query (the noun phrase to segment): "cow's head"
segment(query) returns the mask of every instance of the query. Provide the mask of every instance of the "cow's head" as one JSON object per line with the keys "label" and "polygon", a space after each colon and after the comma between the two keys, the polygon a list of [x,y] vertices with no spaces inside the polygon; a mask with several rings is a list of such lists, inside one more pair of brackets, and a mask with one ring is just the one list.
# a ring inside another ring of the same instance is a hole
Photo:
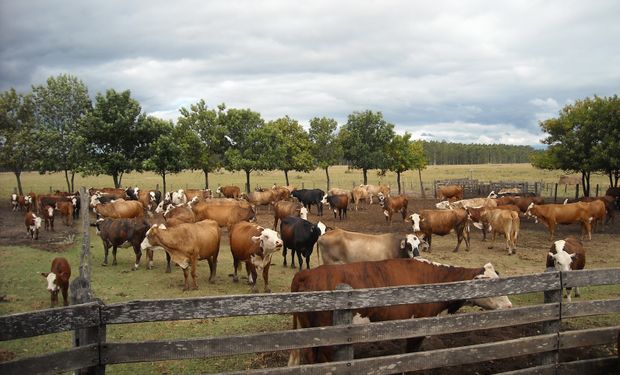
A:
{"label": "cow's head", "polygon": [[316,226],[319,230],[320,231],[320,235],[322,235],[326,233],[327,228],[325,224],[319,221],[320,222],[317,222]]}
{"label": "cow's head", "polygon": [[90,206],[94,208],[97,204],[101,204],[100,199],[101,195],[98,192],[91,196],[90,202]]}
{"label": "cow's head", "polygon": [[420,257],[420,246],[423,242],[419,238],[419,237],[413,234],[408,234],[405,239],[401,239],[400,246],[401,253],[405,253],[408,258]]}
{"label": "cow's head", "polygon": [[11,201],[16,203],[17,201],[18,195],[16,194],[12,194],[11,197]]}
{"label": "cow's head", "polygon": [[157,231],[161,229],[165,230],[166,226],[163,224],[153,224],[147,231],[145,235],[145,237],[141,243],[140,247],[142,251],[147,251],[150,253],[153,249],[161,247],[159,247],[153,244],[152,238],[156,235]]}
{"label": "cow's head", "polygon": [[532,217],[534,218],[536,223],[538,223],[538,218],[536,214],[535,203],[533,202],[528,205],[525,215],[527,216],[525,217]]}
{"label": "cow's head", "polygon": [[57,282],[57,276],[55,273],[51,272],[47,272],[43,273],[42,271],[41,275],[47,280],[47,290],[51,293],[58,293],[59,288],[56,282]]}
{"label": "cow's head", "polygon": [[[512,303],[506,295],[502,296],[488,297],[473,299],[469,301],[474,304],[481,307],[486,310],[492,310],[510,308],[512,307]],[[499,275],[498,274],[491,263],[484,264],[484,272],[476,276],[475,279],[498,279]]]}
{"label": "cow's head", "polygon": [[564,249],[566,242],[563,240],[555,241],[554,245],[556,253],[549,252],[548,255],[553,258],[554,262],[555,269],[558,271],[566,271],[570,270],[570,266],[573,260],[576,256],[576,253],[571,254],[567,253]]}
{"label": "cow's head", "polygon": [[385,206],[385,195],[381,192],[379,192],[377,196],[379,200],[380,206],[383,207]]}
{"label": "cow's head", "polygon": [[271,229],[264,228],[259,236],[253,236],[252,239],[254,242],[258,243],[260,247],[265,255],[273,253],[281,249],[283,244],[277,232]]}
{"label": "cow's head", "polygon": [[487,199],[495,199],[499,196],[493,191],[491,191],[487,197]]}
{"label": "cow's head", "polygon": [[425,221],[424,220],[419,214],[415,213],[411,215],[410,214],[409,218],[412,223],[413,230],[414,232],[418,232],[421,230],[420,227],[421,222]]}
{"label": "cow's head", "polygon": [[325,193],[320,202],[323,204],[325,204],[329,205],[329,203],[327,199],[328,195],[326,194]]}
{"label": "cow's head", "polygon": [[300,218],[307,220],[308,211],[307,208],[302,206],[300,209]]}

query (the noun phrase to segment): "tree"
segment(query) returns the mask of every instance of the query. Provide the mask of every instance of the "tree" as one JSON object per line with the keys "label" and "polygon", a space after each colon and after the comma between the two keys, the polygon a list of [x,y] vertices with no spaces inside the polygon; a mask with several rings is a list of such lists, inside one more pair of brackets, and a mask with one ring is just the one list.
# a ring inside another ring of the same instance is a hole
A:
{"label": "tree", "polygon": [[134,170],[143,171],[142,161],[148,157],[149,146],[157,139],[162,132],[160,121],[146,120],[146,115],[142,114],[140,104],[132,98],[129,89],[120,93],[113,90],[107,90],[105,95],[101,94],[97,95],[94,109],[84,118],[82,132],[88,162],[84,168],[85,174],[104,174],[112,176],[115,188],[121,187],[123,175]]}
{"label": "tree", "polygon": [[314,168],[312,156],[310,152],[311,146],[310,140],[308,134],[298,122],[298,121],[287,116],[270,122],[265,125],[266,135],[263,139],[268,143],[265,145],[269,151],[262,154],[263,158],[261,163],[269,169],[276,169],[284,171],[285,177],[285,184],[289,186],[289,181],[288,172],[292,170],[296,171],[307,172]]}
{"label": "tree", "polygon": [[596,169],[607,174],[609,181],[611,187],[617,187],[620,177],[620,99],[616,94],[612,97],[605,97],[603,98],[595,96],[592,102],[592,115],[596,124],[598,141],[595,145],[593,151],[596,156]]}
{"label": "tree", "polygon": [[246,177],[246,191],[250,192],[250,175],[251,171],[259,169],[262,167],[260,158],[261,154],[268,152],[270,150],[262,149],[261,137],[258,130],[264,126],[264,122],[259,113],[246,109],[237,109],[231,108],[222,114],[222,123],[225,124],[228,134],[228,146],[225,152],[225,164],[227,168],[232,171],[244,170]]}
{"label": "tree", "polygon": [[219,105],[217,111],[213,109],[208,108],[205,101],[201,99],[198,103],[191,105],[189,109],[183,108],[180,109],[181,116],[178,118],[177,125],[182,129],[186,129],[180,133],[187,135],[191,132],[197,137],[190,136],[186,141],[192,145],[189,149],[192,150],[186,156],[189,168],[203,170],[205,177],[205,188],[209,188],[209,182],[208,175],[209,173],[222,167],[224,160],[224,153],[228,144],[226,140],[227,131],[226,126],[222,122],[221,116],[226,108],[224,104]]}
{"label": "tree", "polygon": [[343,126],[339,134],[344,152],[344,156],[354,167],[362,169],[363,173],[364,184],[367,184],[367,170],[376,168],[385,169],[385,157],[384,153],[386,146],[394,136],[394,125],[385,121],[381,112],[373,112],[368,110],[363,112],[355,112],[349,115],[347,123]]}
{"label": "tree", "polygon": [[91,110],[91,103],[86,85],[80,80],[73,76],[62,74],[56,77],[49,77],[45,85],[33,86],[33,94],[35,106],[35,117],[38,130],[38,139],[42,156],[39,160],[38,168],[40,172],[48,172],[64,171],[68,191],[75,191],[74,184],[75,173],[80,169],[83,158],[78,131],[80,120]]}
{"label": "tree", "polygon": [[386,167],[388,170],[396,172],[397,177],[398,193],[401,194],[401,173],[411,169],[422,169],[426,164],[423,147],[420,142],[411,142],[411,133],[406,133],[403,135],[395,135],[387,147],[385,153],[387,157],[387,163]]}
{"label": "tree", "polygon": [[18,193],[24,196],[21,180],[21,175],[22,171],[31,167],[36,159],[37,149],[35,141],[36,137],[34,130],[34,109],[31,95],[18,94],[12,87],[11,89],[0,94],[0,165],[12,171],[16,177]]}
{"label": "tree", "polygon": [[171,173],[179,173],[188,166],[184,160],[183,155],[187,154],[187,149],[188,145],[178,141],[183,138],[181,133],[183,130],[174,127],[172,122],[149,116],[146,120],[147,123],[158,129],[159,135],[155,141],[149,145],[148,157],[142,163],[143,168],[154,172],[162,177],[163,194],[167,192],[166,176]]}
{"label": "tree", "polygon": [[315,160],[315,164],[325,171],[327,183],[327,190],[330,190],[330,185],[329,167],[338,163],[343,158],[343,150],[337,136],[336,130],[338,125],[336,120],[324,117],[322,118],[315,117],[310,120],[309,138],[312,144],[311,153]]}

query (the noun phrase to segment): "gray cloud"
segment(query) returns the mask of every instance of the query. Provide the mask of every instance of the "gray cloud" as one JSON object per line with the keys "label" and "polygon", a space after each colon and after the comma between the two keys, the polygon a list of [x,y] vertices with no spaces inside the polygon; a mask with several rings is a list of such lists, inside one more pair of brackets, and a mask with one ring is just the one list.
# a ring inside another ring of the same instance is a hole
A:
{"label": "gray cloud", "polygon": [[613,95],[620,86],[620,55],[614,47],[620,37],[620,2],[599,0],[595,6],[581,1],[543,2],[437,1],[426,5],[405,1],[369,2],[346,1],[342,2],[317,1],[306,4],[282,1],[183,1],[172,3],[164,1],[104,2],[25,0],[0,3],[0,91],[12,87],[24,91],[57,73],[75,74],[87,84],[93,96],[109,88],[131,90],[147,112],[166,118],[176,118],[179,108],[203,98],[212,106],[224,102],[230,107],[246,107],[260,112],[267,120],[289,115],[305,123],[314,116],[330,116],[342,123],[351,112],[368,109],[381,111],[399,132],[408,131],[419,136],[463,142],[499,142],[536,145],[541,137],[538,122],[555,115],[566,102],[591,95]]}

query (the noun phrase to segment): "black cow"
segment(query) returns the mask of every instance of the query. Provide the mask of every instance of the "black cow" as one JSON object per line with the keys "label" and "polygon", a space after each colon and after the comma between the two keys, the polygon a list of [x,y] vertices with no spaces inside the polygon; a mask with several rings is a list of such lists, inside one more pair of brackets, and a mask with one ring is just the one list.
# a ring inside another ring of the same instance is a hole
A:
{"label": "black cow", "polygon": [[[136,257],[134,266],[132,270],[137,270],[142,255],[141,246],[140,246],[146,235],[146,233],[150,228],[149,223],[143,218],[134,218],[130,219],[122,218],[116,219],[106,218],[97,220],[96,225],[97,231],[102,240],[105,253],[102,265],[105,266],[108,264],[108,250],[112,246],[113,254],[113,265],[117,265],[116,255],[117,247],[125,247],[132,246]],[[168,269],[170,266],[170,259],[168,255]]]}
{"label": "black cow", "polygon": [[309,270],[309,260],[313,251],[314,245],[317,241],[320,235],[324,233],[326,228],[324,224],[320,222],[313,224],[308,221],[295,216],[288,216],[282,220],[280,228],[281,237],[283,242],[283,254],[284,260],[283,265],[287,266],[286,257],[288,248],[291,248],[291,268],[295,268],[294,262],[295,252],[297,254],[300,271],[303,265],[302,254],[305,258],[307,267]]}
{"label": "black cow", "polygon": [[608,188],[605,195],[613,196],[615,200],[615,205],[616,209],[620,209],[620,187],[611,187],[609,188]]}
{"label": "black cow", "polygon": [[325,194],[321,189],[298,189],[300,190],[295,190],[290,194],[296,198],[307,208],[310,213],[311,209],[311,205],[317,205],[318,216],[322,216],[323,212],[323,205],[321,202]]}
{"label": "black cow", "polygon": [[334,220],[336,217],[336,213],[338,213],[339,218],[341,221],[344,215],[345,219],[347,215],[347,210],[349,202],[349,195],[345,194],[340,195],[325,195],[321,203],[328,204],[329,208],[333,210],[334,216]]}

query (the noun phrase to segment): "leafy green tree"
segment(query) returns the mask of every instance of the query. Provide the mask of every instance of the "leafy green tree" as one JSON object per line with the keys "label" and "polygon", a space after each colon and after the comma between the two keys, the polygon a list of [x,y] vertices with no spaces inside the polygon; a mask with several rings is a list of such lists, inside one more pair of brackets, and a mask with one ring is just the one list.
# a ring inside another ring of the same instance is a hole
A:
{"label": "leafy green tree", "polygon": [[146,115],[142,113],[140,103],[132,98],[129,89],[120,93],[110,89],[104,95],[100,93],[96,96],[96,102],[92,111],[84,118],[82,130],[83,141],[87,157],[87,163],[83,170],[87,174],[104,174],[112,176],[114,187],[121,187],[123,175],[134,170],[143,171],[142,160],[147,159],[150,144],[154,142],[162,132],[160,121],[147,120]]}
{"label": "leafy green tree", "polygon": [[309,137],[312,144],[311,153],[315,160],[316,165],[325,171],[327,183],[327,191],[331,186],[329,172],[329,167],[337,164],[343,157],[343,150],[338,138],[336,130],[338,125],[335,119],[314,117],[310,121]]}
{"label": "leafy green tree", "polygon": [[401,173],[411,169],[422,169],[426,165],[424,153],[421,143],[418,143],[411,141],[411,133],[406,133],[403,135],[395,135],[392,140],[388,145],[385,151],[385,155],[387,156],[387,169],[396,173],[397,177],[398,193],[401,194]]}
{"label": "leafy green tree", "polygon": [[36,159],[38,149],[35,142],[36,137],[34,123],[34,109],[31,95],[25,95],[17,93],[12,87],[11,89],[0,94],[0,165],[12,171],[16,177],[18,193],[24,196],[21,180],[21,175],[22,171],[32,167]]}
{"label": "leafy green tree", "polygon": [[91,110],[91,103],[86,85],[76,77],[69,75],[62,74],[56,77],[48,78],[46,84],[33,87],[33,94],[35,105],[35,117],[38,130],[38,137],[39,147],[42,154],[39,160],[38,168],[40,172],[51,172],[64,171],[68,191],[74,191],[74,177],[79,170],[83,160],[82,147],[80,147],[79,128],[80,120]]}
{"label": "leafy green tree", "polygon": [[384,152],[387,144],[391,141],[394,136],[394,125],[385,121],[381,112],[373,112],[368,110],[363,112],[355,112],[349,115],[347,123],[342,127],[339,134],[341,143],[344,151],[344,156],[354,167],[362,169],[364,184],[367,184],[367,173],[369,169],[385,169],[385,157]]}
{"label": "leafy green tree", "polygon": [[229,143],[226,141],[227,129],[221,118],[226,108],[224,104],[219,105],[217,110],[208,108],[205,101],[201,99],[198,103],[191,105],[189,109],[183,107],[180,110],[181,116],[177,119],[177,124],[181,129],[183,134],[187,136],[186,142],[191,145],[189,153],[185,156],[187,160],[189,168],[203,170],[205,177],[205,188],[209,188],[209,181],[208,177],[209,173],[222,167],[224,160],[224,154]]}
{"label": "leafy green tree", "polygon": [[152,171],[156,173],[162,177],[163,194],[167,192],[166,177],[168,174],[180,172],[188,166],[183,156],[187,154],[187,149],[188,145],[178,141],[183,139],[182,130],[173,126],[172,122],[149,116],[146,122],[158,130],[158,136],[156,140],[148,146],[148,157],[142,163],[144,169]]}
{"label": "leafy green tree", "polygon": [[596,169],[608,175],[609,181],[611,187],[617,187],[620,176],[620,98],[616,95],[609,97],[594,97],[591,104],[590,113],[597,129],[597,141],[592,150],[596,154],[595,159]]}
{"label": "leafy green tree", "polygon": [[227,136],[228,146],[224,154],[226,168],[232,171],[244,171],[246,175],[246,191],[250,192],[250,173],[254,170],[262,169],[264,163],[261,159],[261,154],[269,152],[269,150],[262,148],[265,143],[260,141],[265,138],[261,136],[260,130],[264,125],[264,121],[258,112],[251,111],[250,109],[236,109],[232,108],[221,114],[222,122],[226,126],[228,137]]}
{"label": "leafy green tree", "polygon": [[298,121],[286,116],[269,122],[265,125],[265,129],[268,133],[264,140],[269,142],[265,145],[269,151],[263,153],[264,158],[262,164],[271,169],[276,169],[284,171],[285,177],[285,184],[289,185],[288,171],[293,171],[308,172],[314,168],[312,156],[310,151],[311,145],[308,134],[298,122]]}

